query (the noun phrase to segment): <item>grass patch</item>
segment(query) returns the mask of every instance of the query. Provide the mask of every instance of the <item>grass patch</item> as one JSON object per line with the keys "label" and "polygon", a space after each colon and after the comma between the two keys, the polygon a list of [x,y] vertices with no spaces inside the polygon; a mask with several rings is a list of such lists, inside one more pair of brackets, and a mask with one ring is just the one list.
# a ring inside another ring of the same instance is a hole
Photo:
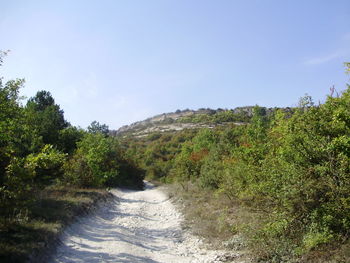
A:
{"label": "grass patch", "polygon": [[72,222],[75,217],[86,213],[100,201],[109,199],[110,195],[107,191],[99,189],[81,189],[53,186],[36,193],[36,198],[17,219],[5,224],[0,224],[0,262],[26,262],[32,257],[38,255],[51,247],[53,243],[66,225]]}
{"label": "grass patch", "polygon": [[219,193],[208,189],[204,189],[195,183],[188,182],[181,184],[172,184],[167,186],[168,193],[182,211],[185,217],[185,228],[190,228],[195,235],[199,236],[209,243],[211,248],[226,249],[237,252],[241,255],[241,259],[246,262],[293,263],[350,263],[350,240],[336,240],[330,244],[321,245],[302,254],[296,253],[300,240],[304,233],[299,231],[291,234],[292,229],[284,230],[287,223],[282,220],[271,221],[271,216],[268,209],[257,209],[253,207],[249,207],[249,200],[245,200],[244,203],[235,200],[231,200]]}
{"label": "grass patch", "polygon": [[167,186],[168,193],[178,205],[185,217],[184,228],[190,228],[194,234],[204,239],[210,246],[210,248],[219,249],[226,249],[234,251],[240,256],[242,260],[248,259],[247,247],[247,243],[243,234],[248,227],[247,222],[258,222],[259,218],[255,212],[249,209],[243,207],[237,202],[230,200],[225,196],[219,193],[216,193],[210,190],[201,188],[198,184],[189,182],[185,185],[173,184]]}

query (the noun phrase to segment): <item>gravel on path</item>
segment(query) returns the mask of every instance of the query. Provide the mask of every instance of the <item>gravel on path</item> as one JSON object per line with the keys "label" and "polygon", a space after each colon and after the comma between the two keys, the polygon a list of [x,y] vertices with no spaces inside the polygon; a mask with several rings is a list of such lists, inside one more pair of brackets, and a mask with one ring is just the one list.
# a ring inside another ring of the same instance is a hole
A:
{"label": "gravel on path", "polygon": [[86,262],[95,263],[100,262],[117,263],[137,263],[141,262],[152,263],[203,263],[207,262],[214,263],[222,262],[226,252],[206,249],[200,239],[194,236],[187,230],[181,229],[182,216],[171,202],[166,194],[160,189],[147,182],[144,191],[117,189],[110,190],[115,197],[113,202],[106,203],[97,212],[92,215],[82,218],[67,229],[62,236],[61,242],[52,258],[51,263]]}

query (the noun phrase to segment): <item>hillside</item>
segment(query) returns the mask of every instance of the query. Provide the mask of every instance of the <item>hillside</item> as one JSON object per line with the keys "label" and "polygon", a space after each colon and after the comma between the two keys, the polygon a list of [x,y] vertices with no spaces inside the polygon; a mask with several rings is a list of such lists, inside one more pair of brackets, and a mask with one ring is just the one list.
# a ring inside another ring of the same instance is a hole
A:
{"label": "hillside", "polygon": [[[145,136],[153,132],[157,132],[180,131],[185,129],[212,128],[230,123],[237,125],[242,125],[248,123],[253,115],[254,106],[247,106],[243,107],[237,107],[233,109],[223,109],[219,108],[217,109],[203,108],[196,110],[184,109],[186,110],[178,110],[174,112],[160,114],[128,125],[123,126],[117,130],[110,132],[114,135],[131,135],[140,137]],[[264,113],[264,115],[269,116],[275,112],[278,108],[271,108],[261,107]],[[284,107],[284,111],[289,112],[293,109]]]}
{"label": "hillside", "polygon": [[[348,262],[350,247],[348,230],[350,225],[349,192],[350,142],[349,113],[350,89],[336,97],[328,96],[325,103],[315,106],[311,98],[307,96],[301,99],[298,108],[285,108],[245,107],[234,110],[180,111],[173,113],[159,115],[123,128],[117,132],[121,146],[125,150],[126,158],[131,158],[145,171],[147,179],[178,186],[173,193],[185,206],[185,213],[188,221],[200,236],[208,238],[210,242],[217,239],[220,244],[229,244],[233,248],[248,248],[248,255],[258,262]],[[193,127],[190,129],[183,128],[176,131],[161,129],[172,124],[177,125],[172,127]]]}

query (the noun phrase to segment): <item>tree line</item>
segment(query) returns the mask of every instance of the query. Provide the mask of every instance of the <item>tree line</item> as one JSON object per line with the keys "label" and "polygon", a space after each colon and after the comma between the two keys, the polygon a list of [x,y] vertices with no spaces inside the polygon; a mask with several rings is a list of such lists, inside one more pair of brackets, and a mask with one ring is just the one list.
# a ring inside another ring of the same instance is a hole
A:
{"label": "tree line", "polygon": [[[20,215],[26,212],[26,208],[31,204],[41,190],[52,185],[56,185],[80,187],[100,187],[127,186],[142,189],[144,173],[131,159],[127,159],[117,139],[109,135],[108,126],[93,121],[86,131],[70,124],[64,117],[64,113],[49,91],[39,91],[24,104],[19,92],[25,83],[23,79],[10,80],[5,82],[3,78],[0,78],[0,212],[1,226],[9,224]],[[0,55],[0,67],[3,61],[4,51]]]}

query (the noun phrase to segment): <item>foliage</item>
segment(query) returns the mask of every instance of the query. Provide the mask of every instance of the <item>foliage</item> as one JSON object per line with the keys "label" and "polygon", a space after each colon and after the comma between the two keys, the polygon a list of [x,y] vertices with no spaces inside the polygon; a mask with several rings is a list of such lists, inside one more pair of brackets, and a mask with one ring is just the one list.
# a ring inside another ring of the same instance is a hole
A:
{"label": "foliage", "polygon": [[[50,92],[46,91],[40,91],[23,106],[19,94],[24,84],[24,79],[11,80],[6,82],[0,76],[0,231],[6,231],[7,227],[11,227],[18,218],[27,218],[28,209],[38,197],[44,188],[60,183],[65,186],[65,180],[69,179],[69,183],[78,185],[103,187],[108,186],[125,185],[139,188],[143,188],[143,171],[131,160],[126,157],[124,151],[120,148],[116,139],[108,136],[108,127],[95,121],[89,128],[90,133],[70,125],[64,118],[64,113],[56,103]],[[7,52],[0,52],[0,66],[2,65],[3,59]]]}
{"label": "foliage", "polygon": [[[176,136],[183,136],[186,132],[167,134],[154,134],[142,139],[130,138],[125,146],[129,155],[136,157],[151,177],[167,182],[178,181],[185,187],[188,181],[196,182],[202,187],[224,195],[231,200],[255,209],[264,215],[264,219],[254,231],[250,230],[246,232],[253,248],[259,248],[259,251],[255,250],[256,257],[269,262],[280,262],[289,257],[302,256],[333,242],[344,242],[349,239],[350,215],[350,87],[337,97],[328,96],[326,103],[315,106],[311,97],[307,95],[300,99],[298,108],[289,111],[277,110],[268,115],[265,108],[255,106],[249,124],[242,126],[224,125],[211,129],[201,129],[186,137],[173,148],[172,144]],[[209,116],[193,115],[179,121],[201,121]],[[231,113],[221,111],[222,120]]]}
{"label": "foliage", "polygon": [[63,110],[60,109],[59,105],[55,104],[55,101],[50,92],[46,91],[39,91],[36,95],[28,100],[25,110],[26,116],[28,123],[37,134],[37,135],[41,137],[44,144],[51,144],[57,146],[59,145],[59,139],[60,131],[69,126],[64,117]]}
{"label": "foliage", "polygon": [[35,199],[34,192],[38,189],[40,189],[51,183],[62,175],[62,167],[65,160],[65,155],[52,147],[52,145],[45,145],[41,151],[35,154],[33,153],[22,158],[18,157],[13,157],[10,161],[6,168],[6,172],[2,186],[0,189],[0,195],[1,199],[0,206],[1,215],[0,220],[12,220],[25,211],[30,203]]}
{"label": "foliage", "polygon": [[83,137],[85,133],[85,131],[79,128],[73,126],[69,126],[59,131],[58,144],[58,149],[59,149],[63,152],[67,153],[71,155],[75,150],[77,148],[77,144]]}
{"label": "foliage", "polygon": [[66,155],[62,153],[56,149],[51,145],[45,145],[39,153],[35,154],[30,154],[25,158],[24,167],[28,172],[36,183],[41,184],[47,184],[51,182],[55,179],[57,179],[63,174],[62,167],[64,163]]}
{"label": "foliage", "polygon": [[177,122],[184,123],[212,123],[217,124],[233,122],[249,122],[251,117],[247,112],[237,112],[237,113],[232,110],[212,110],[208,109],[209,113],[203,113],[195,114],[187,116],[180,117],[177,121]]}
{"label": "foliage", "polygon": [[[138,170],[135,166],[134,170],[127,165],[129,163],[131,167],[133,165],[124,158],[121,154],[120,148],[117,141],[114,137],[106,137],[101,133],[87,133],[78,144],[78,147],[72,158],[68,161],[65,168],[66,172],[66,176],[65,179],[70,183],[75,185],[87,187],[116,186],[126,185],[131,186],[134,182],[136,187],[143,187],[142,178],[143,180],[143,175],[142,170]],[[131,174],[126,174],[124,170],[130,170]]]}
{"label": "foliage", "polygon": [[0,78],[0,183],[3,183],[6,168],[9,163],[11,159],[11,154],[15,153],[21,155],[21,150],[20,139],[24,129],[23,125],[22,110],[20,106],[19,99],[19,90],[22,86],[24,81],[19,79],[15,81],[10,81],[3,85]]}
{"label": "foliage", "polygon": [[100,124],[99,122],[95,121],[93,121],[88,128],[88,132],[93,133],[101,133],[106,136],[109,134],[109,128],[108,126],[104,124]]}
{"label": "foliage", "polygon": [[146,137],[134,138],[136,137],[127,137],[121,140],[121,148],[126,149],[126,155],[128,159],[133,160],[139,166],[145,170],[148,179],[162,179],[166,180],[167,176],[172,171],[175,156],[181,151],[181,145],[192,138],[198,132],[195,130],[183,130],[178,132],[153,133]]}

